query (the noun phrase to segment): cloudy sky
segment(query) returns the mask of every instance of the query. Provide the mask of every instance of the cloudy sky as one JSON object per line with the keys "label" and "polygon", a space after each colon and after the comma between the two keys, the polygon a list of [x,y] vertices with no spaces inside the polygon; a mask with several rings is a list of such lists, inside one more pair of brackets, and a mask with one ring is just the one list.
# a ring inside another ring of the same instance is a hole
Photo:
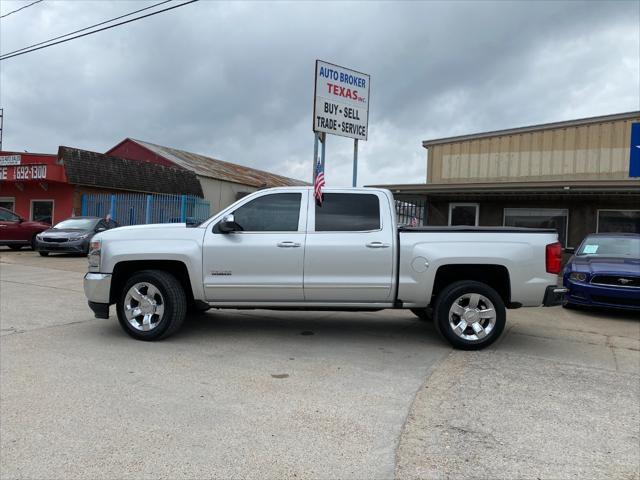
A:
{"label": "cloudy sky", "polygon": [[[310,181],[313,155],[312,110],[314,63],[318,58],[371,74],[369,141],[360,143],[359,184],[424,182],[427,158],[421,140],[640,109],[640,1],[411,2],[223,2],[203,0],[141,21],[0,62],[0,103],[5,115],[3,147],[8,150],[55,153],[59,144],[103,152],[128,136]],[[0,19],[0,50],[3,54],[161,1],[47,0]],[[351,185],[352,140],[331,136],[327,142],[327,184],[336,186]],[[2,0],[0,10],[3,15],[34,0]]]}

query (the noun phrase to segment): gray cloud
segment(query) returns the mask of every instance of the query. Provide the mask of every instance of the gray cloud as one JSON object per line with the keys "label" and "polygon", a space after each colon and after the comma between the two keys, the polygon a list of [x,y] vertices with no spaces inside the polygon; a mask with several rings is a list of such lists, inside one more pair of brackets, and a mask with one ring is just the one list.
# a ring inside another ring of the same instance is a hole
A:
{"label": "gray cloud", "polygon": [[[369,142],[361,142],[359,184],[425,181],[424,139],[623,111],[640,109],[640,8],[638,2],[328,2],[229,3],[204,1],[139,22],[0,63],[0,103],[5,109],[5,149],[53,152],[62,144],[103,151],[128,136],[193,151],[303,179],[310,178],[313,141],[311,122],[314,59],[319,58],[371,73],[372,81]],[[45,1],[0,22],[0,51],[5,52],[148,5],[153,2]],[[352,141],[332,136],[327,141],[327,180],[330,185],[350,185]],[[24,3],[4,0],[3,13]]]}

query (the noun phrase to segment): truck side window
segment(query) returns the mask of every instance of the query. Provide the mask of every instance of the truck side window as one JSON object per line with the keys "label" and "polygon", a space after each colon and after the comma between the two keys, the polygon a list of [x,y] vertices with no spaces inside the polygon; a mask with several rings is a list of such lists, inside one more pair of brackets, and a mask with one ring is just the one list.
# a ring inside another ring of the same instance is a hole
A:
{"label": "truck side window", "polygon": [[279,193],[262,196],[255,199],[240,207],[233,212],[235,218],[235,222],[242,226],[245,232],[274,231],[298,231],[301,200],[301,193]]}
{"label": "truck side window", "polygon": [[327,193],[323,195],[323,201],[321,206],[316,205],[315,212],[315,231],[367,231],[380,229],[380,211],[379,200],[377,196],[372,194],[357,194]]}

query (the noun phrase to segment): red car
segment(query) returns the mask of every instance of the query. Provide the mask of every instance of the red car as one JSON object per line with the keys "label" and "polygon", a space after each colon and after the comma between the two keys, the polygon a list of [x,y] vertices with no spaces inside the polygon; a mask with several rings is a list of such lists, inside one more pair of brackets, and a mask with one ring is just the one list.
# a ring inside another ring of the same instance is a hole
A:
{"label": "red car", "polygon": [[25,246],[35,247],[35,235],[51,227],[49,225],[41,222],[33,221],[26,221],[21,217],[15,213],[7,209],[0,207],[0,246],[8,246],[13,250],[18,250]]}

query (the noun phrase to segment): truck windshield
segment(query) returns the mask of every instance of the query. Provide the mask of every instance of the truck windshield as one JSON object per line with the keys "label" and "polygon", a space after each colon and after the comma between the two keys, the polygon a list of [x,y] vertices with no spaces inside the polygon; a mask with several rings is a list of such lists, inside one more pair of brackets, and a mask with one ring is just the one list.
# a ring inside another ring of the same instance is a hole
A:
{"label": "truck windshield", "polygon": [[585,239],[578,250],[577,255],[582,256],[588,256],[595,255],[599,256],[640,258],[640,236],[613,236],[590,236]]}

